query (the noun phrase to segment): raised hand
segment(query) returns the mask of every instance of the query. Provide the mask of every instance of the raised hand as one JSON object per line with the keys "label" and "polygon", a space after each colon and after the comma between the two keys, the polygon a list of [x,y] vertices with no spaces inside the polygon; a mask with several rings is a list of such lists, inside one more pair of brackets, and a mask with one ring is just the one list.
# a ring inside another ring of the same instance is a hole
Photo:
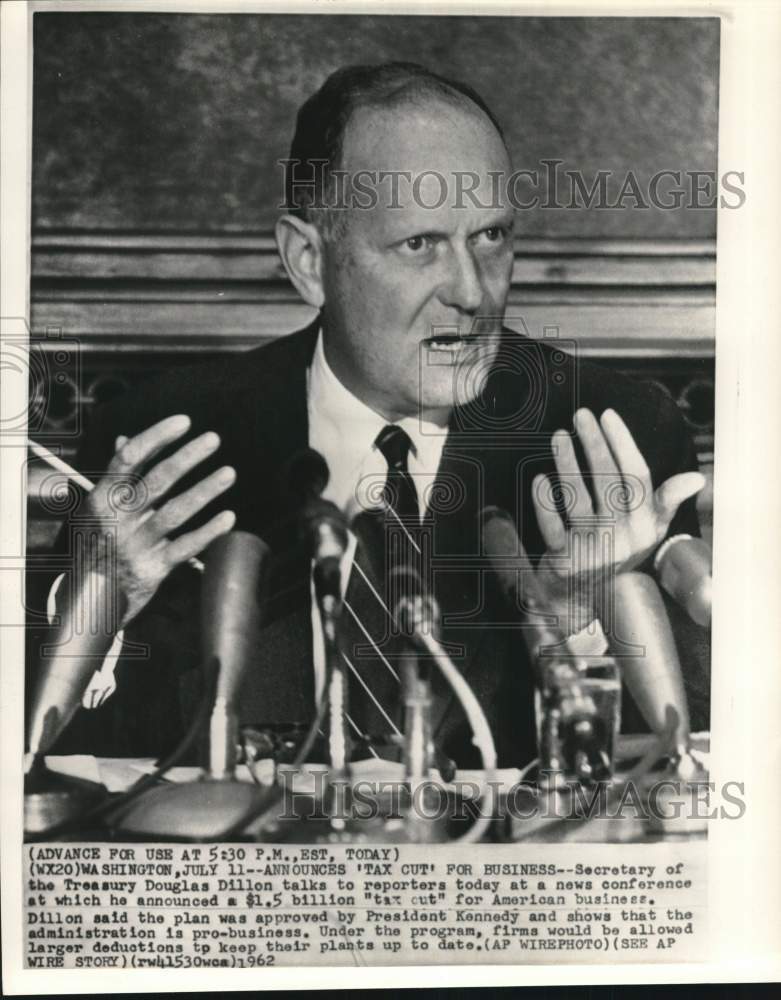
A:
{"label": "raised hand", "polygon": [[166,576],[176,567],[205,549],[213,539],[230,530],[235,522],[235,513],[226,510],[216,515],[204,525],[172,540],[168,537],[232,485],[236,477],[235,469],[227,466],[220,468],[179,495],[161,503],[168,491],[184,476],[218,449],[221,441],[216,433],[207,432],[189,442],[141,475],[141,470],[161,451],[181,438],[190,428],[190,417],[178,415],[163,420],[130,439],[121,437],[106,473],[88,495],[86,502],[89,515],[101,526],[103,539],[111,539],[95,557],[102,572],[113,574],[118,605],[116,617],[120,627],[127,625],[151,599]]}
{"label": "raised hand", "polygon": [[567,503],[567,524],[552,502],[554,488],[549,476],[536,476],[532,489],[536,516],[547,549],[535,572],[537,589],[548,606],[559,613],[562,626],[571,634],[597,617],[596,596],[601,590],[605,575],[630,570],[644,561],[663,539],[681,503],[701,490],[706,482],[700,473],[688,472],[672,476],[654,491],[648,466],[624,422],[615,411],[607,409],[599,421],[589,409],[579,409],[574,416],[574,428],[581,442],[592,478],[594,499],[587,489],[569,431],[557,430],[552,439],[555,466]]}

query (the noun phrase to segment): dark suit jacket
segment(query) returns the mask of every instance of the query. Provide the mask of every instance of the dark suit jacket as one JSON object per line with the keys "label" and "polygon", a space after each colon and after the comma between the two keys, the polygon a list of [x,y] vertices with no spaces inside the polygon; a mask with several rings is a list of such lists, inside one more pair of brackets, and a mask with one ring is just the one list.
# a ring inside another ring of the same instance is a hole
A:
{"label": "dark suit jacket", "polygon": [[[486,373],[476,401],[454,409],[437,479],[439,502],[434,524],[434,589],[442,610],[443,639],[456,649],[455,661],[477,694],[493,727],[501,766],[527,762],[535,753],[531,673],[521,632],[512,623],[490,573],[476,571],[473,559],[481,553],[477,511],[492,503],[514,513],[525,545],[533,557],[545,550],[531,505],[531,481],[538,472],[554,472],[550,438],[556,428],[571,428],[574,410],[583,405],[598,413],[611,406],[623,417],[650,467],[655,487],[673,473],[697,467],[690,440],[675,403],[652,385],[631,381],[557,349],[555,344],[530,340],[506,330],[501,363]],[[308,443],[306,377],[316,341],[317,323],[309,328],[215,365],[187,367],[173,372],[95,413],[80,460],[79,470],[94,480],[106,467],[117,434],[131,435],[172,413],[187,413],[193,419],[191,437],[209,429],[219,432],[223,443],[216,456],[181,483],[182,489],[225,462],[237,468],[237,484],[203,515],[202,520],[227,507],[237,511],[237,528],[262,535],[277,553],[270,590],[272,596],[264,640],[241,701],[243,721],[264,724],[309,721],[313,710],[312,638],[310,625],[308,559],[298,546],[285,479],[285,462]],[[118,690],[101,710],[80,713],[62,742],[63,748],[115,754],[158,754],[174,746],[199,696],[198,574],[180,567],[127,630],[125,654],[117,669]],[[435,726],[442,748],[464,767],[478,762],[465,718],[437,677],[435,681]],[[707,722],[707,654],[698,635],[674,612],[679,637],[687,646],[687,681],[695,728]],[[691,501],[680,510],[670,531],[698,533],[694,505]]]}

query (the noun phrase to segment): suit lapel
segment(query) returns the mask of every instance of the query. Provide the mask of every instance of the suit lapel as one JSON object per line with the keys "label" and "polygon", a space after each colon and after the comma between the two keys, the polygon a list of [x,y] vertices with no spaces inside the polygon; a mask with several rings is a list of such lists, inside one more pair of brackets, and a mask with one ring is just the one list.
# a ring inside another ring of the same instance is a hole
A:
{"label": "suit lapel", "polygon": [[[433,543],[431,556],[432,572],[430,582],[439,606],[441,623],[440,638],[459,671],[466,677],[476,663],[476,654],[485,638],[486,576],[475,566],[481,552],[479,512],[487,502],[488,485],[495,478],[489,465],[491,455],[461,431],[459,413],[455,412],[451,420],[449,432],[431,496],[431,506]],[[453,701],[452,691],[437,672],[431,677],[434,700],[432,725],[435,730],[441,724]]]}

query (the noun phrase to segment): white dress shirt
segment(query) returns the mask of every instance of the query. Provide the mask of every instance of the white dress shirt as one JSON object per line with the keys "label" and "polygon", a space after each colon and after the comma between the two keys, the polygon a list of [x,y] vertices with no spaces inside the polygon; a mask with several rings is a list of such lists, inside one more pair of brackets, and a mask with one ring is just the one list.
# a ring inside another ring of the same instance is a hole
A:
{"label": "white dress shirt", "polygon": [[[376,506],[371,500],[377,496],[376,486],[384,485],[388,471],[387,461],[373,442],[389,421],[361,401],[341,383],[328,364],[320,332],[308,376],[308,410],[309,446],[321,454],[328,465],[330,476],[322,497],[333,502],[346,516],[349,523],[360,510]],[[412,442],[408,458],[408,470],[417,488],[421,519],[426,510],[428,489],[437,474],[448,429],[449,410],[439,408],[395,421],[409,436]],[[313,660],[316,697],[321,693],[325,672],[325,658],[320,618],[312,587],[312,614]],[[356,538],[350,531],[348,546],[341,563],[341,578],[344,593],[356,550]]]}

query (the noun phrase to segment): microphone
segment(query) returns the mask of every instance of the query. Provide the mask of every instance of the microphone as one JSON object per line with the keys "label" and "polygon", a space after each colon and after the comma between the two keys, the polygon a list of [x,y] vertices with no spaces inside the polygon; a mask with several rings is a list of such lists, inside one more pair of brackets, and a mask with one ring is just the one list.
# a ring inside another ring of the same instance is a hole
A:
{"label": "microphone", "polygon": [[[433,662],[446,680],[462,709],[472,730],[472,741],[479,751],[486,776],[486,782],[479,795],[480,800],[485,799],[490,777],[496,768],[497,754],[490,727],[482,707],[469,684],[452,661],[437,637],[440,615],[438,604],[415,569],[408,565],[394,568],[391,572],[391,593],[397,596],[392,600],[391,613],[403,631],[409,636],[415,647]],[[413,682],[405,696],[410,695],[407,707],[412,710],[405,749],[405,773],[412,784],[426,766],[426,740],[429,727],[425,719],[425,709],[428,698],[426,676],[414,677],[415,671],[407,669],[407,679]],[[480,814],[471,830],[460,839],[464,842],[480,839],[491,821],[490,812]],[[455,770],[450,761],[430,745],[429,750],[444,777],[443,764],[452,777]],[[419,826],[412,812],[411,827]],[[413,665],[407,660],[407,668]]]}
{"label": "microphone", "polygon": [[325,458],[312,448],[299,452],[291,461],[288,471],[288,486],[291,494],[296,500],[303,498],[299,527],[300,535],[313,560],[312,580],[322,627],[326,668],[327,747],[331,768],[331,780],[328,794],[346,794],[345,781],[349,771],[351,743],[346,724],[348,682],[338,643],[338,624],[342,608],[341,561],[347,548],[348,538],[346,518],[335,504],[321,496],[329,481],[329,471]]}
{"label": "microphone", "polygon": [[490,505],[481,511],[483,549],[489,560],[505,600],[524,620],[524,635],[535,669],[539,669],[539,660],[542,649],[554,647],[561,651],[564,647],[565,637],[554,616],[544,612],[544,602],[538,588],[531,563],[523,548],[514,523],[508,512]]}
{"label": "microphone", "polygon": [[322,493],[329,481],[329,471],[325,459],[316,450],[309,448],[298,452],[290,462],[287,473],[288,489],[292,499],[303,502],[300,513],[300,535],[314,562],[313,575],[315,594],[325,628],[335,631],[335,623],[341,607],[341,585],[340,562],[347,548],[348,538],[346,518],[335,504],[322,498]]}
{"label": "microphone", "polygon": [[86,553],[88,563],[92,556],[91,549],[84,553],[79,546],[76,553],[76,573],[64,577],[59,589],[60,624],[51,643],[42,648],[40,675],[32,698],[28,719],[28,756],[25,762],[24,828],[27,833],[40,834],[87,813],[106,792],[102,785],[53,773],[46,768],[44,758],[73,717],[95,670],[101,667],[112,645],[123,610],[118,601],[114,576],[108,572],[100,572],[90,565],[84,566]]}
{"label": "microphone", "polygon": [[659,548],[654,559],[654,567],[661,585],[686,611],[694,622],[703,626],[710,626],[712,599],[712,553],[705,540],[687,535],[676,535],[666,540]]}
{"label": "microphone", "polygon": [[[653,733],[659,737],[669,729],[669,708],[673,711],[675,718],[674,743],[677,754],[688,753],[690,724],[681,666],[668,616],[657,583],[645,574],[636,571],[617,574],[613,584],[613,619],[610,640],[621,660],[623,678],[639,709]],[[625,653],[627,643],[640,647],[635,654]]]}
{"label": "microphone", "polygon": [[41,671],[32,700],[28,721],[28,749],[34,758],[43,755],[51,748],[73,717],[95,670],[101,667],[113,643],[121,615],[112,575],[93,570],[77,573],[77,579],[65,576],[57,599],[62,608],[59,627],[52,642],[43,648],[44,655],[49,650],[52,655],[41,656]]}
{"label": "microphone", "polygon": [[234,772],[238,725],[235,710],[243,680],[260,644],[261,605],[265,597],[270,551],[267,544],[256,535],[242,531],[233,531],[213,541],[204,555],[205,569],[201,601],[203,660],[208,671],[212,664],[217,664],[218,672],[214,708],[211,719],[209,763],[211,778],[229,777]]}
{"label": "microphone", "polygon": [[537,691],[535,702],[538,721],[538,740],[542,770],[554,775],[570,769],[580,780],[588,781],[608,776],[611,768],[613,732],[617,728],[618,706],[598,696],[604,682],[599,677],[606,672],[616,674],[616,667],[606,657],[592,658],[589,662],[572,654],[555,616],[544,612],[545,603],[536,580],[531,562],[525,552],[512,519],[508,513],[496,507],[486,507],[481,512],[483,548],[488,557],[505,599],[522,620],[524,637],[534,672]]}
{"label": "microphone", "polygon": [[413,638],[423,632],[436,635],[439,625],[440,614],[437,603],[432,594],[428,593],[418,572],[410,566],[396,566],[390,572],[388,595],[393,617],[404,634]]}
{"label": "microphone", "polygon": [[496,506],[489,506],[482,509],[479,516],[482,526],[483,548],[491,563],[505,598],[509,604],[518,607],[518,571],[529,571],[530,588],[535,587],[528,558],[523,551],[515,525],[509,513]]}
{"label": "microphone", "polygon": [[246,816],[257,801],[259,792],[255,785],[234,779],[238,726],[236,707],[244,678],[259,645],[261,606],[271,549],[258,536],[242,531],[233,531],[215,540],[206,551],[201,607],[203,652],[207,672],[217,668],[215,700],[210,720],[208,772],[200,780],[180,785],[167,784],[154,787],[135,800],[128,809],[121,809],[114,821],[121,831],[147,837],[176,836],[205,840],[216,839]]}
{"label": "microphone", "polygon": [[332,776],[336,781],[331,783],[330,788],[343,781],[348,772],[351,747],[346,721],[348,682],[338,643],[338,625],[342,608],[341,561],[346,549],[348,537],[345,518],[334,503],[320,499],[309,501],[302,514],[302,533],[309,546],[314,564],[312,579],[321,621],[326,665],[328,720],[328,747]]}
{"label": "microphone", "polygon": [[334,503],[319,498],[308,502],[302,510],[301,521],[301,531],[302,537],[310,552],[314,563],[313,576],[316,596],[322,611],[329,615],[335,612],[341,601],[340,563],[348,545],[347,520]]}
{"label": "microphone", "polygon": [[289,494],[292,500],[299,501],[301,497],[306,501],[318,499],[328,484],[330,477],[328,466],[323,456],[313,448],[307,448],[299,451],[292,457],[287,465],[285,477]]}

